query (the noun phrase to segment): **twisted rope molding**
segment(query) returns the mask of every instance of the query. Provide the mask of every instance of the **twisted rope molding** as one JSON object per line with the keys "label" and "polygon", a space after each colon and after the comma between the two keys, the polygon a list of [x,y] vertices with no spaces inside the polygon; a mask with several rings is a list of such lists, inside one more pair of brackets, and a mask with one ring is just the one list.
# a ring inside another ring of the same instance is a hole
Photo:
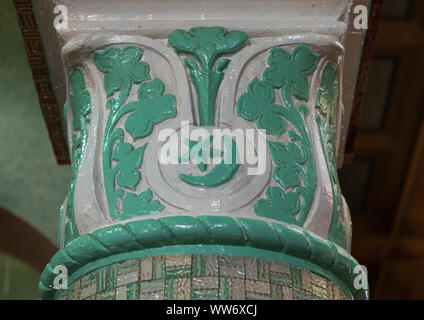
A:
{"label": "twisted rope molding", "polygon": [[316,265],[333,275],[346,285],[353,299],[369,299],[369,292],[365,289],[355,289],[353,284],[357,274],[353,272],[358,263],[350,254],[336,244],[305,231],[292,227],[276,223],[268,223],[264,221],[246,218],[236,218],[221,216],[180,216],[161,218],[156,220],[148,219],[110,226],[95,231],[91,234],[85,234],[73,240],[55,254],[43,272],[39,286],[40,299],[53,299],[57,290],[53,288],[54,279],[59,275],[53,271],[57,265],[63,265],[67,267],[69,276],[76,273],[79,269],[97,260],[119,254],[167,246],[192,245],[221,245],[262,249],[291,256]]}

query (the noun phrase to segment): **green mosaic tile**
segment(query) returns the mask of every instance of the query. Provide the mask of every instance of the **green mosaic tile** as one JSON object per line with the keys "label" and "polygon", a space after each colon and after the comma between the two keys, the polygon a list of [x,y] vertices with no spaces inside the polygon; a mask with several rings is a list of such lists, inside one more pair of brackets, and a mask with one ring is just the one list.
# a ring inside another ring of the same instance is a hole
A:
{"label": "green mosaic tile", "polygon": [[192,287],[195,289],[218,289],[219,285],[219,278],[217,277],[193,277],[192,280]]}
{"label": "green mosaic tile", "polygon": [[230,298],[230,289],[231,283],[229,278],[222,277],[218,280],[220,281],[219,292],[219,296],[218,296],[220,300],[229,300]]}
{"label": "green mosaic tile", "polygon": [[102,268],[97,271],[97,283],[96,292],[98,293],[103,291],[106,290],[107,280],[107,276],[108,268]]}
{"label": "green mosaic tile", "polygon": [[245,260],[245,278],[251,280],[258,280],[258,260],[255,258],[246,257]]}
{"label": "green mosaic tile", "polygon": [[283,298],[281,287],[280,285],[275,284],[271,284],[270,287],[271,295],[271,299],[274,300],[282,300]]}
{"label": "green mosaic tile", "polygon": [[196,300],[199,299],[218,299],[218,295],[219,279],[218,277],[192,277],[192,299]]}
{"label": "green mosaic tile", "polygon": [[81,279],[81,286],[80,284],[81,289],[86,289],[84,288],[91,287],[94,283],[95,285],[96,279],[96,271],[85,276]]}
{"label": "green mosaic tile", "polygon": [[187,279],[181,278],[177,279],[166,279],[165,284],[165,300],[187,300],[190,298],[191,294],[191,279],[185,278]]}
{"label": "green mosaic tile", "polygon": [[170,256],[166,257],[166,267],[169,268],[175,267],[186,266],[191,267],[191,262],[192,260],[191,255],[177,255],[175,256]]}
{"label": "green mosaic tile", "polygon": [[153,257],[152,262],[152,278],[155,279],[163,279],[165,276],[165,258],[163,257]]}
{"label": "green mosaic tile", "polygon": [[139,290],[140,284],[138,283],[132,283],[127,285],[119,287],[116,290],[116,299],[119,300],[137,300],[139,299],[140,289]]}
{"label": "green mosaic tile", "polygon": [[205,255],[206,263],[204,276],[218,276],[219,272],[219,264],[218,262],[219,260],[217,255]]}
{"label": "green mosaic tile", "polygon": [[294,292],[293,296],[295,300],[316,300],[316,296],[310,293],[295,289]]}
{"label": "green mosaic tile", "polygon": [[72,285],[71,290],[72,300],[81,300],[80,295],[81,279],[77,281]]}
{"label": "green mosaic tile", "polygon": [[63,290],[57,294],[56,298],[64,300],[71,299],[106,299],[129,300],[146,299],[153,300],[157,299],[176,300],[180,299],[207,300],[219,299],[224,300],[264,299],[285,300],[346,299],[345,295],[338,286],[316,274],[304,269],[297,268],[284,264],[248,257],[205,255],[177,255],[165,257],[152,257],[127,261],[102,268],[87,275],[73,284],[69,290]]}
{"label": "green mosaic tile", "polygon": [[240,268],[244,268],[244,260],[242,257],[236,256],[225,255],[221,255],[220,257],[219,255],[219,265],[227,265]]}
{"label": "green mosaic tile", "polygon": [[219,299],[222,300],[244,300],[246,296],[245,295],[245,284],[243,279],[223,277],[221,277],[220,280],[219,295]]}
{"label": "green mosaic tile", "polygon": [[312,273],[306,270],[303,269],[299,272],[301,272],[301,276],[302,288],[303,291],[311,292],[312,291],[313,275]]}
{"label": "green mosaic tile", "polygon": [[140,296],[139,294],[140,299],[145,300],[153,300],[164,299],[164,295],[165,281],[161,279],[161,280],[142,281],[140,284]]}
{"label": "green mosaic tile", "polygon": [[206,265],[206,257],[203,255],[193,255],[193,259],[192,270],[193,277],[203,276],[205,275]]}
{"label": "green mosaic tile", "polygon": [[97,294],[96,295],[96,300],[116,300],[116,291],[114,290],[110,290],[112,291],[105,291],[101,293]]}
{"label": "green mosaic tile", "polygon": [[328,288],[317,287],[319,286],[312,285],[312,292],[314,295],[315,296],[326,300],[331,298],[331,292],[328,292],[330,291],[326,289]]}
{"label": "green mosaic tile", "polygon": [[271,293],[270,282],[251,280],[246,280],[245,283],[246,292],[251,292],[269,295]]}
{"label": "green mosaic tile", "polygon": [[341,300],[346,299],[345,295],[342,291],[337,285],[333,284],[331,284],[332,290],[331,290],[333,294],[332,295],[332,299],[337,300]]}
{"label": "green mosaic tile", "polygon": [[165,293],[164,291],[165,296],[165,300],[175,300],[177,295],[178,285],[178,279],[166,279],[165,282]]}
{"label": "green mosaic tile", "polygon": [[296,268],[292,268],[292,283],[295,288],[301,288],[302,284],[302,279],[301,270],[300,270]]}
{"label": "green mosaic tile", "polygon": [[97,274],[98,273],[94,272],[87,275],[81,279],[80,288],[80,299],[84,300],[85,299],[96,294],[97,282]]}
{"label": "green mosaic tile", "polygon": [[294,300],[294,291],[293,287],[281,285],[280,288],[283,300]]}
{"label": "green mosaic tile", "polygon": [[186,278],[190,278],[191,276],[191,266],[186,266],[184,267],[179,267],[167,268],[166,271],[166,279]]}
{"label": "green mosaic tile", "polygon": [[255,292],[247,292],[246,295],[246,300],[271,300],[271,295],[267,294],[263,294]]}
{"label": "green mosaic tile", "polygon": [[259,280],[269,281],[270,276],[269,263],[266,261],[262,259],[258,259],[257,261],[257,265],[258,279]]}
{"label": "green mosaic tile", "polygon": [[141,259],[139,262],[139,270],[140,274],[139,277],[140,281],[145,281],[154,279],[153,278],[153,258],[150,257],[150,258]]}
{"label": "green mosaic tile", "polygon": [[292,284],[292,279],[291,275],[289,275],[278,273],[270,272],[269,275],[269,279],[271,283],[275,284],[291,286]]}
{"label": "green mosaic tile", "polygon": [[127,299],[130,300],[138,300],[139,298],[139,290],[140,284],[138,283],[135,283],[127,285]]}
{"label": "green mosaic tile", "polygon": [[218,298],[218,290],[210,289],[193,289],[192,292],[192,297],[191,295],[192,300],[217,300]]}
{"label": "green mosaic tile", "polygon": [[118,275],[124,273],[138,271],[139,267],[139,260],[127,260],[117,265],[117,269]]}
{"label": "green mosaic tile", "polygon": [[243,258],[242,257],[232,256],[228,256],[224,255],[219,257],[219,272],[220,276],[236,278],[245,278],[245,263]]}

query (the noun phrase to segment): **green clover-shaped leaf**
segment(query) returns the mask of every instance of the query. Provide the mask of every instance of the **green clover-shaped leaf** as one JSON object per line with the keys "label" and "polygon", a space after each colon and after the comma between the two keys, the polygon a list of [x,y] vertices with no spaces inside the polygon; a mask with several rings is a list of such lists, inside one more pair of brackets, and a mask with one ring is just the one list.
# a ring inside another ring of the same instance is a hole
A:
{"label": "green clover-shaped leaf", "polygon": [[141,174],[138,170],[142,164],[144,152],[146,144],[136,149],[134,149],[132,145],[128,143],[120,142],[116,147],[113,154],[113,160],[119,161],[115,168],[119,171],[117,178],[117,184],[123,187],[135,190],[137,186],[141,180]]}
{"label": "green clover-shaped leaf", "polygon": [[125,110],[129,109],[134,111],[127,119],[125,122],[125,129],[131,134],[134,139],[137,139],[145,137],[151,133],[153,129],[153,125],[162,121],[168,118],[176,116],[176,111],[175,104],[176,100],[174,96],[170,94],[163,95],[164,90],[164,86],[161,80],[156,78],[151,81],[141,84],[138,91],[138,101],[129,103],[122,108]]}
{"label": "green clover-shaped leaf", "polygon": [[[176,30],[171,33],[168,39],[169,44],[174,48],[177,53],[187,53],[192,55],[198,59],[205,71],[212,70],[215,60],[224,54],[235,52],[241,49],[247,40],[247,35],[241,31],[229,31],[225,28],[221,27],[195,27],[188,31],[182,30]],[[224,62],[222,63],[226,64],[229,62]],[[222,68],[223,64],[219,67]]]}
{"label": "green clover-shaped leaf", "polygon": [[300,172],[298,163],[302,163],[306,161],[304,153],[299,145],[290,141],[287,146],[284,145],[280,142],[276,142],[268,141],[268,143],[273,160],[276,165],[273,172],[273,176],[274,180],[278,182],[281,186],[285,188],[292,187],[296,187],[300,185]]}
{"label": "green clover-shaped leaf", "polygon": [[291,224],[296,224],[298,223],[294,216],[300,209],[300,199],[298,194],[294,192],[284,192],[280,187],[269,186],[265,192],[267,199],[261,199],[257,201],[254,205],[254,210],[257,215],[264,217],[271,218]]}
{"label": "green clover-shaped leaf", "polygon": [[298,144],[291,141],[285,146],[283,143],[279,142],[267,141],[268,145],[269,145],[273,160],[277,165],[281,165],[287,161],[287,159],[294,162],[302,163],[306,161],[306,157],[304,152]]}
{"label": "green clover-shaped leaf", "polygon": [[133,193],[128,193],[122,201],[122,208],[125,215],[122,219],[126,219],[138,215],[146,215],[156,213],[161,211],[165,207],[157,200],[151,200],[153,196],[152,192],[149,188],[145,191],[137,195]]}
{"label": "green clover-shaped leaf", "polygon": [[259,129],[265,129],[267,133],[277,136],[281,135],[285,130],[285,120],[280,115],[283,107],[277,104],[273,104],[275,97],[274,89],[271,85],[256,78],[248,84],[248,92],[241,95],[238,100],[237,109],[237,113],[243,118],[248,121],[256,120],[257,125]]}
{"label": "green clover-shaped leaf", "polygon": [[270,83],[276,88],[280,88],[285,85],[290,86],[294,96],[299,99],[305,100],[309,100],[308,80],[306,76],[312,73],[315,69],[319,55],[312,52],[308,46],[304,45],[298,45],[293,49],[291,54],[282,48],[275,48],[271,49],[268,61],[269,67],[264,71],[263,78],[266,81]]}
{"label": "green clover-shaped leaf", "polygon": [[281,166],[279,166],[274,168],[273,173],[273,177],[282,187],[286,188],[291,187],[295,187],[299,186],[300,182],[300,179],[298,167],[292,164],[285,164]]}
{"label": "green clover-shaped leaf", "polygon": [[116,91],[123,90],[128,91],[133,83],[137,84],[150,78],[149,74],[150,69],[148,64],[140,60],[143,53],[143,49],[136,46],[127,46],[122,49],[116,46],[109,46],[105,48],[94,52],[94,61],[99,70],[104,73],[104,83],[107,97],[111,97]]}

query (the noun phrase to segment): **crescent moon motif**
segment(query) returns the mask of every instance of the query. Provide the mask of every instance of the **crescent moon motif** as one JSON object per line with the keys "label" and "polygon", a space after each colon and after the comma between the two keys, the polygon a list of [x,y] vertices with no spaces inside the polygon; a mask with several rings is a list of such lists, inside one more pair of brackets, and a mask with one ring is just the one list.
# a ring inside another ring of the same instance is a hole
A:
{"label": "crescent moon motif", "polygon": [[206,187],[216,187],[221,185],[231,180],[234,175],[237,171],[239,167],[238,159],[239,155],[238,156],[237,146],[233,139],[227,136],[223,136],[224,144],[227,153],[229,144],[227,142],[229,138],[231,141],[231,161],[225,161],[228,155],[224,155],[220,163],[216,166],[208,173],[202,176],[196,176],[185,174],[179,174],[180,179],[184,182],[193,186]]}

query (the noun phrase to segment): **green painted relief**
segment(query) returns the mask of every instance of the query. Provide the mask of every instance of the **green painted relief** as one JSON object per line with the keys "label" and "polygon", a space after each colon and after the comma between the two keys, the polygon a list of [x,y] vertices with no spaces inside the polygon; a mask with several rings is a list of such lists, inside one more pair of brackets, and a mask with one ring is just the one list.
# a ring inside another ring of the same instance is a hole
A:
{"label": "green painted relief", "polygon": [[[290,52],[280,48],[272,48],[268,59],[269,66],[264,72],[261,80],[257,78],[253,79],[248,86],[248,92],[241,95],[237,105],[237,114],[247,121],[255,121],[259,129],[265,129],[268,135],[279,136],[287,130],[287,122],[291,128],[288,132],[289,141],[286,145],[280,142],[268,141],[268,144],[274,164],[273,178],[281,187],[269,186],[265,192],[266,198],[258,200],[254,205],[254,210],[257,215],[301,226],[304,222],[311,206],[316,184],[315,171],[310,140],[305,118],[309,115],[306,105],[295,106],[292,95],[299,100],[309,101],[309,84],[307,76],[314,73],[319,55],[313,53],[308,46],[298,45]],[[279,89],[283,105],[275,104],[275,89]]]}
{"label": "green painted relief", "polygon": [[[162,81],[156,77],[150,81],[150,67],[146,62],[140,61],[144,50],[136,46],[127,46],[122,49],[115,46],[110,46],[94,52],[94,60],[99,70],[104,73],[104,83],[106,94],[108,98],[107,106],[110,110],[104,136],[103,155],[103,169],[106,193],[111,217],[117,220],[127,219],[134,216],[150,214],[161,211],[163,207],[158,200],[152,200],[153,195],[150,188],[138,194],[129,191],[135,191],[142,178],[139,170],[143,162],[143,156],[147,143],[139,147],[134,147],[134,143],[138,140],[146,137],[151,134],[154,125],[172,117],[176,117],[175,98],[172,94],[164,94],[164,86]],[[138,100],[133,102],[125,103],[134,84],[140,84],[138,90]],[[125,131],[129,133],[133,143],[125,142]],[[123,129],[117,127],[119,122],[126,116]]]}
{"label": "green painted relief", "polygon": [[[213,135],[199,143],[191,141],[191,145],[189,145],[189,155],[186,154],[182,156],[180,160],[188,160],[187,158],[191,159],[195,162],[198,162],[198,169],[203,172],[207,170],[207,164],[203,163],[207,161],[204,161],[216,157],[220,157],[222,158],[221,162],[217,165],[208,173],[203,176],[196,176],[184,174],[179,174],[180,179],[184,182],[194,186],[213,187],[219,186],[231,180],[234,175],[238,170],[239,166],[237,146],[234,140],[229,137],[224,135],[223,140],[226,152],[231,152],[231,154],[224,154],[218,150],[214,150],[211,146],[213,142]],[[208,159],[204,159],[204,156],[209,156]],[[208,143],[208,146],[205,146],[204,143]],[[208,154],[203,155],[203,152],[208,153]]]}
{"label": "green painted relief", "polygon": [[[224,216],[209,215],[200,217],[179,216],[133,221],[123,224],[112,225],[81,236],[68,243],[65,248],[58,251],[44,270],[39,287],[41,299],[52,299],[57,291],[52,287],[57,274],[53,269],[59,265],[64,265],[68,268],[70,285],[96,269],[122,261],[155,256],[182,254],[230,254],[256,258],[285,263],[307,269],[324,277],[339,285],[350,298],[369,299],[368,289],[356,288],[354,279],[359,275],[354,270],[359,266],[358,262],[343,249],[332,242],[321,238],[305,230],[278,223],[269,223],[260,220],[247,218],[235,218]],[[149,270],[153,270],[156,279],[163,278],[166,273],[163,268],[156,268],[161,261],[152,261],[149,265]],[[193,261],[191,275],[195,276],[200,268],[199,261]],[[280,276],[279,280],[284,281]]]}
{"label": "green painted relief", "polygon": [[201,126],[211,126],[215,124],[215,119],[216,99],[219,87],[222,81],[224,74],[224,70],[230,61],[227,57],[217,61],[222,55],[239,51],[243,47],[247,40],[247,35],[241,31],[230,31],[221,27],[196,27],[188,31],[180,30],[176,30],[171,33],[168,40],[170,45],[174,48],[177,53],[185,53],[194,56],[200,64],[201,70],[195,60],[191,58],[186,58],[185,63],[189,70],[197,94],[198,104],[199,120]]}
{"label": "green painted relief", "polygon": [[336,120],[339,91],[339,86],[336,81],[337,75],[337,69],[332,67],[329,61],[323,70],[321,80],[320,87],[317,92],[316,105],[317,103],[317,111],[316,118],[318,125],[322,144],[331,182],[333,197],[333,214],[328,239],[334,242],[346,249],[346,232],[343,219],[343,205],[342,196],[338,180],[335,149],[336,141]]}
{"label": "green painted relief", "polygon": [[[72,163],[72,168],[70,188],[68,194],[68,198],[66,206],[66,212],[67,220],[65,227],[65,244],[79,235],[74,214],[74,200],[75,186],[81,164],[85,151],[88,137],[87,126],[90,121],[90,113],[92,109],[90,92],[86,88],[83,69],[78,68],[74,68],[69,75],[70,97],[69,103],[71,108],[72,116],[72,149],[71,153]],[[61,208],[60,215],[60,222],[63,218],[63,208]],[[65,110],[65,115],[67,110],[67,104]]]}
{"label": "green painted relief", "polygon": [[[189,150],[179,158],[179,163],[187,162],[192,161],[196,163],[198,168],[201,172],[205,172],[208,167],[207,163],[208,159],[212,159],[219,156],[220,157],[224,153],[211,147],[213,140],[212,134],[208,139],[205,139],[199,142],[198,141],[188,140],[183,142],[188,146]],[[206,157],[207,154],[202,153],[209,153],[208,157]]]}

